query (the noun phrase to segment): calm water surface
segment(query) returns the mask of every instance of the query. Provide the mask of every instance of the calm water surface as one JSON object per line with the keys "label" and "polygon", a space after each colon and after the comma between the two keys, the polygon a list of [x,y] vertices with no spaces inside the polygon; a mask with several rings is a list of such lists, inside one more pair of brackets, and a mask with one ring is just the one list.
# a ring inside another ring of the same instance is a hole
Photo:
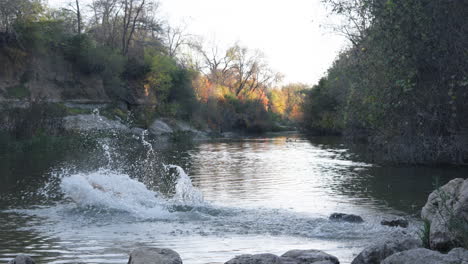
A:
{"label": "calm water surface", "polygon": [[[359,155],[345,148],[337,138],[306,138],[299,135],[285,135],[211,141],[163,147],[137,137],[124,143],[117,139],[102,138],[96,148],[83,150],[71,148],[66,151],[32,149],[13,156],[0,150],[0,192],[0,262],[6,262],[18,253],[29,253],[40,263],[126,263],[129,251],[138,246],[168,247],[176,250],[186,263],[222,263],[239,254],[256,253],[267,253],[281,254],[291,249],[320,249],[337,256],[342,263],[349,263],[362,248],[392,229],[378,224],[383,217],[404,216],[412,220],[410,231],[419,229],[417,216],[427,196],[434,188],[435,183],[442,184],[456,177],[466,177],[468,170],[461,168],[389,167],[359,161]],[[326,220],[332,212],[360,214],[366,221],[362,224],[337,223]]]}

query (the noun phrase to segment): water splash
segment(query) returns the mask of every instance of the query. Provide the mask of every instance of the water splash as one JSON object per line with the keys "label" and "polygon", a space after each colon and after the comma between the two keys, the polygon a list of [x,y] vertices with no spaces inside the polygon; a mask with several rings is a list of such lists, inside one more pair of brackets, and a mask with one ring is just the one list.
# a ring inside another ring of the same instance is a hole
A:
{"label": "water splash", "polygon": [[184,205],[189,205],[194,206],[198,205],[203,204],[204,201],[203,196],[201,191],[196,188],[194,188],[191,180],[189,177],[181,167],[174,165],[166,165],[165,168],[171,168],[176,170],[178,176],[175,187],[175,194],[172,200],[175,203],[180,203]]}
{"label": "water splash", "polygon": [[150,217],[155,218],[167,216],[166,202],[161,194],[150,190],[142,183],[129,177],[128,175],[105,169],[101,169],[90,173],[79,173],[64,177],[60,185],[62,191],[66,197],[71,199],[79,208],[101,208],[122,211],[130,213],[138,217]]}

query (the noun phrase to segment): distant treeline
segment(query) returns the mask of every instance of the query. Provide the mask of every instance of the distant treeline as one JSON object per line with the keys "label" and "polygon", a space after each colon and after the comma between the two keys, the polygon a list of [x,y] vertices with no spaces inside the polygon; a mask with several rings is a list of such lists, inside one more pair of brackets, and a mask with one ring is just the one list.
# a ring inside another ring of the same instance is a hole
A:
{"label": "distant treeline", "polygon": [[324,77],[307,94],[304,104],[304,127],[316,134],[341,134],[352,140],[359,140],[367,142],[372,150],[388,161],[414,163],[438,163],[467,164],[468,157],[468,1],[400,0],[359,0],[355,1],[335,0],[324,0],[332,12],[342,16],[346,23],[334,26],[335,30],[345,35],[352,43],[351,47],[342,52]]}
{"label": "distant treeline", "polygon": [[[61,56],[74,65],[75,70],[81,73],[99,75],[109,96],[114,100],[126,103],[131,108],[134,103],[145,110],[137,112],[136,117],[144,127],[156,116],[164,116],[190,120],[198,125],[221,131],[238,130],[257,132],[277,129],[279,124],[292,124],[301,117],[299,106],[302,100],[306,86],[299,83],[276,88],[277,81],[282,77],[270,68],[261,52],[251,50],[236,43],[226,49],[211,45],[186,31],[184,26],[173,27],[159,17],[158,3],[152,0],[93,0],[89,5],[83,6],[83,1],[77,0],[70,1],[68,6],[58,9],[49,7],[39,0],[1,0],[0,5],[0,55],[6,59],[5,64],[25,64],[31,56]],[[29,92],[17,89],[8,95],[28,100]],[[6,93],[0,88],[0,97]]]}

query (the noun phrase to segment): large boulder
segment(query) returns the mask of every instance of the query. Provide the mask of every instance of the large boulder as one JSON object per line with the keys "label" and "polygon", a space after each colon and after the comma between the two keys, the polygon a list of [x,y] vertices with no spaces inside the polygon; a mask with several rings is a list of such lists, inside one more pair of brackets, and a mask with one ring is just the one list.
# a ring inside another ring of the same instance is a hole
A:
{"label": "large boulder", "polygon": [[340,264],[337,258],[322,251],[318,250],[290,250],[279,257],[273,254],[269,254],[241,255],[234,258],[224,264]]}
{"label": "large boulder", "polygon": [[334,256],[319,250],[290,250],[282,255],[281,258],[283,264],[313,264],[311,263],[318,264],[339,264],[338,258]]}
{"label": "large boulder", "polygon": [[167,134],[175,132],[174,131],[167,123],[160,119],[156,119],[150,126],[149,129],[150,133],[154,134],[155,135],[160,135]]}
{"label": "large boulder", "polygon": [[329,220],[336,221],[348,222],[353,223],[361,223],[365,221],[360,216],[351,214],[338,213],[334,213],[330,215]]}
{"label": "large boulder", "polygon": [[417,239],[403,232],[395,232],[389,236],[364,249],[352,262],[352,264],[380,264],[382,260],[395,253],[412,249],[419,248],[423,245],[420,239]]}
{"label": "large boulder", "polygon": [[468,264],[468,251],[464,249],[458,248],[454,249],[447,254],[443,254],[439,252],[430,250],[425,248],[419,248],[406,251],[400,252],[390,256],[381,262],[383,264]]}
{"label": "large boulder", "polygon": [[129,259],[128,264],[182,264],[182,260],[177,252],[170,249],[160,248],[154,248],[144,247],[142,248],[138,248],[132,251]]}
{"label": "large boulder", "polygon": [[429,195],[428,200],[422,210],[421,215],[422,218],[428,220],[430,223],[430,232],[429,234],[430,248],[441,251],[447,251],[454,247],[458,244],[459,236],[467,232],[468,228],[468,180],[457,178],[438,189],[434,191]]}
{"label": "large boulder", "polygon": [[240,255],[224,263],[227,264],[282,264],[282,263],[281,259],[277,256],[273,254],[257,254],[253,255],[249,254],[243,254],[245,255]]}
{"label": "large boulder", "polygon": [[8,264],[35,264],[35,262],[32,258],[28,256],[23,254],[20,254],[13,259],[8,262]]}

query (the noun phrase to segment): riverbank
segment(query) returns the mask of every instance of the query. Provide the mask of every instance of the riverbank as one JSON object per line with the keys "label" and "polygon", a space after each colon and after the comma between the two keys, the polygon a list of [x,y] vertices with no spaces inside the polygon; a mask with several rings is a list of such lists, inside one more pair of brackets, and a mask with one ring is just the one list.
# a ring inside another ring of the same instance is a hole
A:
{"label": "riverbank", "polygon": [[[94,131],[117,133],[141,134],[145,129],[150,136],[156,136],[161,140],[176,140],[187,138],[194,140],[200,140],[218,137],[236,137],[250,134],[248,130],[241,129],[224,131],[220,129],[212,129],[202,122],[189,121],[168,117],[158,117],[143,107],[139,107],[131,111],[112,103],[100,101],[82,101],[50,102],[36,102],[15,100],[11,101],[0,101],[0,109],[3,113],[0,117],[0,132],[6,133],[17,139],[29,139],[43,134],[59,136],[71,133],[88,133]],[[294,130],[295,128],[277,124],[270,132],[284,132]]]}

